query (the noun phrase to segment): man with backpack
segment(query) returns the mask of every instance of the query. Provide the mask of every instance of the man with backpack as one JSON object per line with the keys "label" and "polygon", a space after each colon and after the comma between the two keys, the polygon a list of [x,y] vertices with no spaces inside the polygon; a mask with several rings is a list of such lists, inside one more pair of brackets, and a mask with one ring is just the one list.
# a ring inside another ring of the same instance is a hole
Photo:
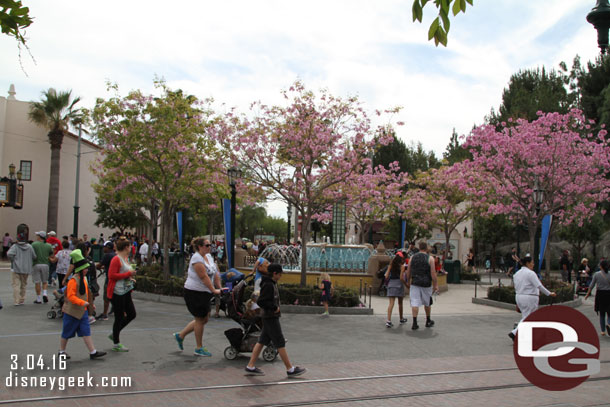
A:
{"label": "man with backpack", "polygon": [[412,256],[409,262],[403,279],[410,291],[409,293],[413,320],[412,329],[416,331],[419,327],[417,321],[419,307],[424,306],[426,317],[425,327],[430,327],[434,326],[434,322],[430,317],[432,301],[432,294],[438,291],[438,285],[434,259],[428,253],[428,247],[426,242],[423,241],[419,243],[419,251]]}

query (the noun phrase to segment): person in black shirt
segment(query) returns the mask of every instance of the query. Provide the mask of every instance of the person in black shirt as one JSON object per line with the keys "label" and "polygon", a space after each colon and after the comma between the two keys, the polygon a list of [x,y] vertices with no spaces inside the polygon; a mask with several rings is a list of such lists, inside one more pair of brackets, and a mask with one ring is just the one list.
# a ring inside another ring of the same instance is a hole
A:
{"label": "person in black shirt", "polygon": [[562,254],[562,256],[560,260],[560,267],[562,279],[565,283],[565,280],[571,284],[571,275],[572,273],[571,266],[569,258],[569,252],[568,250],[564,250]]}

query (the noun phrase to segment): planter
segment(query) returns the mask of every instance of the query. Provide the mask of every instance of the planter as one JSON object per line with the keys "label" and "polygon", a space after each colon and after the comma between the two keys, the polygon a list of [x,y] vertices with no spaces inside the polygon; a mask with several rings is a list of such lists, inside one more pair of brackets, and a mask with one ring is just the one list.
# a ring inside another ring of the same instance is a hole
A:
{"label": "planter", "polygon": [[[514,304],[492,300],[485,298],[476,298],[472,297],[472,303],[477,304],[485,305],[509,310],[516,312],[516,305]],[[561,305],[573,308],[576,308],[582,304],[582,301],[579,297],[578,299],[570,301],[560,303],[552,304],[553,305]],[[549,306],[551,305],[540,305],[540,307]]]}

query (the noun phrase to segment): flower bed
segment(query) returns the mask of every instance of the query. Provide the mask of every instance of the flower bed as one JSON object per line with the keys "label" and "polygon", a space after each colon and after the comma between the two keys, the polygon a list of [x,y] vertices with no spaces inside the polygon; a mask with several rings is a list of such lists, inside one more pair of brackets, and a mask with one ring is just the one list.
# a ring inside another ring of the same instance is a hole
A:
{"label": "flower bed", "polygon": [[[548,305],[552,303],[554,304],[571,301],[574,299],[574,293],[572,285],[554,280],[543,281],[543,285],[550,291],[555,291],[557,295],[555,298],[548,296],[540,295],[539,300],[539,305]],[[515,289],[511,286],[493,286],[488,288],[488,299],[511,304],[515,304]]]}

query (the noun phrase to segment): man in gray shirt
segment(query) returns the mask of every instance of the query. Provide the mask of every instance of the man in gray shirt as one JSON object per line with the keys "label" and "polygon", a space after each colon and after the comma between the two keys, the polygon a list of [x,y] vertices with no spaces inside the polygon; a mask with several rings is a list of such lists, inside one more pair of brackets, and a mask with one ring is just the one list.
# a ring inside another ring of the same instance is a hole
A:
{"label": "man in gray shirt", "polygon": [[17,243],[11,246],[11,247],[7,253],[7,255],[11,261],[13,294],[14,298],[14,305],[19,306],[24,304],[25,298],[26,288],[28,277],[32,272],[33,263],[37,257],[31,245],[27,243],[25,233],[19,233],[17,236]]}

